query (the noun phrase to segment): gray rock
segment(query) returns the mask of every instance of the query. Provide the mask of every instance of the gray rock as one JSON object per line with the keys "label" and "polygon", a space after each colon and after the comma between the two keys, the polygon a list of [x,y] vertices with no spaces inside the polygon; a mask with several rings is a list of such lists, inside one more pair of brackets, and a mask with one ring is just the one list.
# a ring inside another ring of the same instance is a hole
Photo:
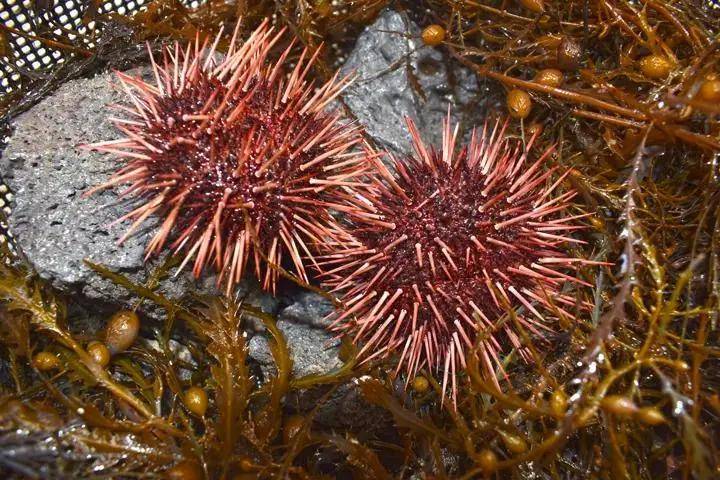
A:
{"label": "gray rock", "polygon": [[[339,341],[333,339],[333,335],[325,330],[329,320],[325,318],[332,309],[332,305],[324,298],[312,292],[301,292],[293,297],[294,301],[280,312],[277,325],[287,341],[293,363],[293,374],[296,378],[314,374],[319,375],[328,373],[342,365],[342,361],[338,358],[339,348]],[[368,404],[361,394],[354,380],[338,387],[331,395],[326,396],[328,388],[324,387],[292,392],[285,401],[286,405],[306,413],[322,402],[314,414],[314,421],[321,425],[334,428],[349,428],[357,430],[382,428],[388,421],[388,414],[382,408]],[[252,337],[249,343],[249,358],[258,363],[265,379],[275,374],[276,370],[265,334]]]}
{"label": "gray rock", "polygon": [[452,106],[453,121],[461,121],[465,134],[473,126],[481,124],[484,119],[483,113],[499,102],[498,92],[494,92],[484,82],[480,85],[471,71],[455,64],[439,49],[423,45],[420,35],[420,28],[403,13],[385,9],[379,16],[377,20],[360,35],[342,70],[346,72],[355,72],[357,79],[345,92],[344,101],[354,115],[379,145],[396,153],[409,153],[411,149],[410,136],[406,129],[405,116],[414,120],[427,143],[438,145],[441,141],[441,122],[447,113],[448,105]]}
{"label": "gray rock", "polygon": [[[438,145],[441,140],[441,123],[447,112],[448,104],[452,105],[452,118],[467,127],[481,124],[484,119],[480,112],[487,112],[490,104],[497,107],[502,100],[500,94],[484,84],[479,86],[473,73],[456,65],[449,69],[450,61],[440,50],[424,46],[420,40],[420,28],[401,13],[387,10],[361,34],[343,69],[346,73],[353,70],[358,77],[342,98],[351,112],[379,145],[399,154],[410,153],[411,144],[405,123],[405,116],[413,117],[426,142]],[[338,355],[338,342],[332,342],[332,335],[324,330],[333,305],[314,293],[305,292],[294,296],[292,302],[280,312],[278,327],[285,337],[291,352],[294,375],[325,374],[341,365]],[[315,420],[321,424],[337,428],[368,429],[376,428],[388,420],[386,411],[365,402],[355,384],[351,382],[338,388],[316,411]],[[249,340],[250,358],[257,362],[266,378],[276,372],[266,336],[258,335]],[[327,389],[320,388],[292,394],[285,402],[301,410],[311,410],[323,396]]]}
{"label": "gray rock", "polygon": [[[79,295],[93,304],[129,304],[133,295],[89,270],[82,261],[87,259],[103,264],[137,282],[144,282],[158,261],[144,262],[144,247],[157,222],[148,221],[143,228],[120,245],[116,243],[128,227],[127,223],[111,224],[132,207],[132,202],[120,201],[115,191],[101,192],[89,197],[82,197],[89,187],[103,183],[119,167],[113,156],[77,149],[80,144],[116,138],[118,133],[108,119],[108,105],[125,102],[125,94],[111,87],[113,73],[104,73],[92,78],[68,82],[36,106],[14,120],[15,129],[0,160],[0,171],[14,193],[14,209],[9,219],[10,226],[22,251],[41,276],[62,292]],[[457,117],[480,110],[473,107],[481,91],[471,73],[461,69],[447,69],[448,61],[439,50],[423,46],[419,39],[419,28],[402,14],[387,9],[360,37],[344,68],[357,71],[358,80],[347,92],[344,99],[354,114],[378,142],[400,152],[408,152],[409,140],[403,121],[405,114],[415,118],[421,131],[433,142],[439,138],[439,125],[449,102],[455,104],[453,115]],[[197,286],[186,271],[160,284],[160,292],[177,299]],[[305,312],[313,318],[325,316],[319,312]],[[449,71],[459,72],[453,80],[449,76]],[[148,68],[133,72],[148,75]]]}
{"label": "gray rock", "polygon": [[306,291],[301,291],[293,295],[293,303],[289,304],[282,312],[282,319],[318,328],[324,328],[328,326],[331,320],[326,317],[332,312],[334,308],[331,301],[315,293]]}
{"label": "gray rock", "polygon": [[[158,261],[143,262],[144,247],[155,224],[151,222],[120,246],[116,242],[128,228],[126,224],[111,224],[132,206],[118,200],[117,192],[109,191],[86,197],[81,196],[89,187],[103,183],[119,166],[113,156],[78,150],[77,145],[115,138],[118,134],[107,120],[109,104],[124,102],[124,94],[111,88],[112,73],[105,73],[92,78],[68,82],[54,94],[16,119],[14,132],[0,161],[0,172],[15,194],[14,210],[10,217],[10,226],[23,252],[41,276],[62,292],[78,295],[96,305],[131,303],[133,295],[90,271],[82,262],[86,258],[105,265],[137,282],[143,282]],[[353,114],[380,145],[399,153],[410,152],[410,141],[403,117],[411,116],[428,142],[437,144],[441,136],[440,125],[450,103],[454,119],[468,127],[481,123],[482,115],[499,97],[485,85],[479,85],[471,71],[455,66],[439,49],[424,46],[420,40],[420,29],[402,13],[386,10],[360,36],[343,69],[355,72],[359,79],[345,92],[344,100]],[[325,330],[326,317],[333,307],[326,300],[312,293],[292,293],[279,317],[278,326],[286,337],[294,360],[295,376],[326,373],[340,365],[337,344]],[[196,282],[185,272],[161,283],[160,292],[177,299],[192,290],[213,291],[212,277]],[[268,375],[272,368],[272,360],[265,335],[258,335],[250,340],[250,356]],[[241,288],[248,301],[271,313],[278,312],[279,302],[258,290],[255,284],[248,283]],[[151,316],[159,314],[144,302]]]}
{"label": "gray rock", "polygon": [[[339,341],[333,339],[333,335],[324,329],[325,323],[324,318],[332,308],[328,301],[319,295],[308,292],[301,292],[290,305],[283,309],[278,316],[277,326],[284,336],[287,342],[293,362],[293,376],[298,377],[313,374],[325,374],[342,365],[338,357]],[[263,335],[256,335],[249,341],[249,356],[259,364],[265,376],[274,374],[274,363],[268,343],[267,337]]]}
{"label": "gray rock", "polygon": [[[80,144],[110,139],[118,135],[107,119],[108,105],[122,101],[122,94],[109,87],[113,74],[107,73],[92,78],[68,82],[36,106],[15,119],[13,133],[0,161],[0,168],[6,181],[15,195],[15,206],[9,218],[10,226],[22,251],[41,277],[62,292],[81,294],[90,300],[128,299],[125,291],[91,272],[83,263],[85,258],[105,265],[136,280],[142,281],[147,273],[143,260],[143,250],[152,224],[119,246],[117,242],[128,225],[109,225],[129,208],[119,204],[115,192],[104,192],[88,197],[82,197],[89,187],[103,183],[118,166],[112,156],[79,150]],[[182,291],[187,284],[184,276],[172,283],[172,289]]]}
{"label": "gray rock", "polygon": [[[449,61],[440,50],[422,45],[419,27],[401,13],[386,9],[359,37],[342,70],[355,72],[357,79],[346,91],[343,99],[353,114],[379,144],[398,153],[410,153],[411,146],[404,119],[407,115],[415,120],[421,132],[429,142],[437,144],[441,138],[440,126],[449,104],[453,105],[452,115],[455,121],[461,120],[471,126],[482,121],[477,108],[481,94],[484,102],[490,102],[487,87],[480,88],[472,72],[456,66],[451,70],[456,77],[450,78]],[[285,336],[293,357],[295,375],[326,373],[338,366],[337,347],[327,347],[332,336],[323,330],[327,323],[326,317],[332,310],[332,304],[314,293],[304,292],[295,296],[294,301],[281,312],[278,326]],[[260,364],[265,374],[272,374],[273,362],[265,336],[256,336],[250,340],[250,357]]]}
{"label": "gray rock", "polygon": [[[106,119],[111,113],[108,106],[126,101],[124,93],[112,87],[114,74],[109,72],[89,79],[81,79],[68,82],[36,106],[15,119],[14,131],[0,160],[0,169],[6,182],[14,193],[14,207],[9,217],[9,225],[22,252],[41,277],[59,291],[72,295],[100,310],[108,306],[128,305],[136,298],[131,293],[96,274],[83,263],[84,258],[99,263],[142,284],[163,259],[144,262],[144,249],[157,221],[150,219],[143,228],[119,246],[118,241],[128,228],[128,223],[111,224],[132,208],[132,202],[119,200],[116,191],[100,192],[88,197],[82,196],[90,187],[101,184],[119,167],[114,156],[79,149],[78,145],[117,138],[116,128]],[[206,278],[197,283],[186,269],[177,276],[170,276],[160,283],[159,291],[171,298],[179,298],[191,291],[214,292],[214,278]],[[277,302],[258,292],[255,282],[249,282],[241,287],[241,294],[250,296],[253,303],[266,303],[264,310],[273,312]],[[148,301],[142,307],[149,316],[158,317],[162,312]],[[130,73],[147,75],[149,68],[140,68]]]}

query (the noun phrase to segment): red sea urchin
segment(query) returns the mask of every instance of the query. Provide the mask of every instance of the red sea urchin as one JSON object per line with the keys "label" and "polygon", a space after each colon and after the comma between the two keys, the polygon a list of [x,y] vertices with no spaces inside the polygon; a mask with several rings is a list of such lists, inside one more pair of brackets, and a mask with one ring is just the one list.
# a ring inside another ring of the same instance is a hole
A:
{"label": "red sea urchin", "polygon": [[[394,173],[378,160],[373,158],[377,179],[369,194],[359,195],[383,221],[370,225],[360,222],[349,225],[348,232],[355,240],[332,246],[321,262],[326,286],[341,294],[345,308],[329,327],[364,344],[359,355],[366,360],[399,354],[399,365],[411,378],[419,368],[444,369],[443,392],[451,378],[453,399],[457,390],[455,372],[466,365],[466,351],[477,341],[481,362],[495,380],[494,367],[502,368],[498,354],[504,341],[524,353],[518,332],[511,320],[500,321],[508,305],[525,309],[516,316],[523,328],[538,335],[548,330],[548,312],[562,312],[562,304],[573,306],[576,300],[560,293],[565,282],[588,283],[558,270],[572,265],[601,263],[568,256],[560,247],[567,243],[583,243],[566,235],[582,227],[574,222],[587,215],[564,215],[575,192],[556,193],[569,171],[550,181],[559,167],[543,168],[553,149],[548,150],[530,165],[520,143],[513,144],[496,125],[491,133],[473,131],[469,145],[456,153],[457,126],[452,132],[449,118],[445,121],[442,150],[426,147],[411,120],[407,120],[416,155],[403,162],[390,158]],[[534,137],[525,151],[529,151]]]}
{"label": "red sea urchin", "polygon": [[111,119],[125,137],[86,146],[94,150],[111,153],[128,162],[107,182],[92,191],[129,183],[122,195],[142,199],[141,205],[118,220],[133,220],[121,243],[153,214],[164,218],[147,247],[147,256],[157,254],[168,242],[174,251],[186,254],[183,266],[194,257],[193,273],[198,276],[207,265],[214,264],[228,291],[238,282],[251,258],[257,277],[266,289],[274,291],[281,260],[290,257],[296,275],[307,282],[303,260],[313,258],[309,244],[335,237],[337,224],[326,208],[334,206],[330,190],[353,183],[351,177],[363,174],[363,154],[349,151],[362,141],[358,128],[339,121],[339,113],[324,110],[348,84],[348,78],[338,79],[338,74],[319,88],[306,78],[317,56],[304,49],[293,69],[287,75],[282,67],[292,50],[292,43],[273,64],[267,57],[284,32],[276,32],[264,21],[242,45],[236,41],[239,23],[226,55],[220,59],[215,51],[222,34],[210,45],[196,41],[184,50],[177,44],[166,49],[161,67],[151,56],[154,84],[119,72],[118,78],[130,101],[130,106],[119,106],[125,117]]}

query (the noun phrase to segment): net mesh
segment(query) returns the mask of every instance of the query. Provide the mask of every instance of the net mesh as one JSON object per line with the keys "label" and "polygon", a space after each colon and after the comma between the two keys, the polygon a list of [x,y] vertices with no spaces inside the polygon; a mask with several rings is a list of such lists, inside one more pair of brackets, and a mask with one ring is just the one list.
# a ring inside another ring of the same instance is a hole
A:
{"label": "net mesh", "polygon": [[[63,43],[71,42],[93,47],[88,35],[94,27],[94,22],[83,23],[82,19],[88,4],[73,0],[61,0],[38,7],[39,2],[31,0],[0,0],[0,16],[5,26],[5,54],[2,58],[2,68],[0,72],[0,83],[4,93],[8,93],[19,87],[23,77],[22,73],[28,76],[50,69],[65,60],[65,51],[52,47],[48,40]],[[113,2],[106,2],[102,7],[107,10],[116,8]]]}
{"label": "net mesh", "polygon": [[[0,0],[0,20],[4,26],[3,31],[4,36],[0,61],[0,96],[13,91],[20,86],[23,78],[36,76],[63,62],[72,53],[69,49],[53,48],[53,45],[63,44],[92,50],[98,33],[96,22],[82,20],[92,3],[88,0]],[[99,13],[110,14],[130,15],[145,8],[151,0],[105,0],[98,7]],[[204,0],[185,0],[184,3],[191,8],[197,8]]]}

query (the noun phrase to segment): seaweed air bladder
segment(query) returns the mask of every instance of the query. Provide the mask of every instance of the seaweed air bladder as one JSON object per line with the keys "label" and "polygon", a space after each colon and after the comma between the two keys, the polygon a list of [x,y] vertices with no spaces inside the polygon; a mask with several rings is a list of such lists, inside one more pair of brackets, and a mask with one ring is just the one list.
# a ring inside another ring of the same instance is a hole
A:
{"label": "seaweed air bladder", "polygon": [[121,243],[153,215],[162,219],[146,248],[147,259],[167,247],[185,256],[181,268],[191,261],[196,278],[208,267],[213,265],[229,293],[251,264],[264,289],[275,292],[280,265],[288,258],[294,275],[307,283],[306,264],[314,261],[313,246],[321,237],[325,243],[338,236],[338,226],[327,208],[348,208],[335,203],[333,192],[364,173],[364,153],[353,148],[362,142],[358,127],[340,120],[340,114],[327,108],[349,83],[349,78],[336,75],[321,86],[307,78],[319,52],[301,51],[292,70],[285,67],[294,51],[294,39],[274,63],[268,59],[285,32],[273,30],[265,20],[243,43],[238,40],[239,22],[224,56],[215,51],[222,37],[222,30],[214,40],[196,41],[183,48],[177,43],[164,49],[161,62],[151,55],[152,83],[118,71],[119,85],[127,94],[128,103],[118,107],[122,118],[112,118],[121,137],[84,147],[116,155],[121,167],[108,181],[89,192],[126,185],[120,196],[141,199],[141,205],[117,220],[132,222]]}
{"label": "seaweed air bladder", "polygon": [[[476,346],[485,371],[496,382],[495,369],[504,373],[500,356],[510,345],[528,359],[519,328],[542,339],[553,330],[553,320],[557,315],[574,316],[566,310],[574,308],[577,300],[563,289],[569,283],[588,287],[592,285],[571,274],[578,266],[602,263],[568,255],[566,246],[581,242],[570,235],[583,227],[578,221],[592,214],[569,212],[575,191],[562,189],[568,172],[548,163],[553,147],[534,158],[531,138],[526,148],[505,136],[505,126],[498,123],[472,132],[469,144],[457,149],[458,127],[452,128],[449,113],[444,125],[442,146],[438,150],[425,144],[411,119],[407,120],[415,154],[399,160],[390,155],[389,168],[380,159],[369,158],[375,169],[373,189],[364,197],[370,209],[383,219],[382,223],[349,222],[347,229],[353,241],[329,245],[329,253],[320,258],[324,285],[341,296],[344,307],[329,328],[362,344],[359,356],[366,361],[398,355],[398,371],[403,368],[409,381],[420,369],[443,370],[442,390],[449,390],[455,403],[458,389],[456,375],[466,365],[468,353]],[[517,308],[516,321],[503,317],[509,307]]]}

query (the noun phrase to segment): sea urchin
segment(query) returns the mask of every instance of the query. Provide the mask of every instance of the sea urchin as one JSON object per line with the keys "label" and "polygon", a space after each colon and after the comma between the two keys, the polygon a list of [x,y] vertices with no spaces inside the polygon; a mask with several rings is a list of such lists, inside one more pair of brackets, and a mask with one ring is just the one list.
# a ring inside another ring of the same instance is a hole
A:
{"label": "sea urchin", "polygon": [[129,106],[119,106],[124,117],[112,119],[124,138],[87,145],[91,149],[114,154],[126,163],[110,180],[92,191],[126,184],[130,185],[121,195],[141,199],[141,205],[117,220],[133,222],[121,242],[154,214],[163,220],[147,246],[147,256],[158,253],[165,245],[186,255],[183,266],[194,257],[193,273],[198,277],[206,266],[214,264],[229,292],[242,276],[250,259],[257,277],[267,290],[274,290],[282,259],[290,258],[295,274],[307,282],[304,260],[313,258],[311,244],[334,237],[337,225],[326,209],[333,206],[331,190],[353,183],[352,176],[362,175],[362,154],[349,151],[362,141],[357,127],[340,121],[339,114],[325,109],[347,85],[348,78],[338,79],[338,74],[318,88],[307,77],[318,54],[303,50],[291,72],[283,70],[294,42],[281,53],[277,62],[271,63],[267,58],[284,33],[270,29],[266,20],[241,45],[237,40],[239,23],[225,56],[216,53],[222,31],[210,46],[208,40],[201,44],[198,39],[183,50],[177,43],[163,52],[164,62],[156,62],[151,53],[153,83],[118,72],[120,84],[129,98]]}
{"label": "sea urchin", "polygon": [[574,192],[557,193],[569,171],[552,180],[559,167],[544,168],[552,148],[531,163],[527,159],[534,137],[524,151],[504,136],[505,127],[473,131],[469,144],[456,152],[457,126],[452,132],[449,117],[444,123],[442,149],[426,147],[411,119],[407,121],[416,154],[401,162],[391,157],[391,168],[373,158],[377,179],[369,194],[358,195],[382,221],[371,225],[354,221],[346,228],[354,240],[331,246],[320,262],[325,285],[335,292],[342,292],[343,309],[329,328],[363,343],[359,356],[367,360],[399,354],[398,369],[404,368],[410,378],[423,366],[435,371],[444,368],[443,392],[451,380],[453,399],[457,390],[455,372],[466,365],[466,353],[477,342],[482,366],[495,378],[494,368],[502,368],[498,354],[506,343],[523,352],[520,334],[511,319],[500,320],[508,307],[518,307],[517,322],[534,335],[550,330],[548,316],[575,304],[574,299],[560,292],[565,282],[587,283],[560,270],[574,265],[600,263],[568,256],[562,249],[563,244],[582,243],[567,234],[582,227],[575,222],[587,214],[565,215]]}

